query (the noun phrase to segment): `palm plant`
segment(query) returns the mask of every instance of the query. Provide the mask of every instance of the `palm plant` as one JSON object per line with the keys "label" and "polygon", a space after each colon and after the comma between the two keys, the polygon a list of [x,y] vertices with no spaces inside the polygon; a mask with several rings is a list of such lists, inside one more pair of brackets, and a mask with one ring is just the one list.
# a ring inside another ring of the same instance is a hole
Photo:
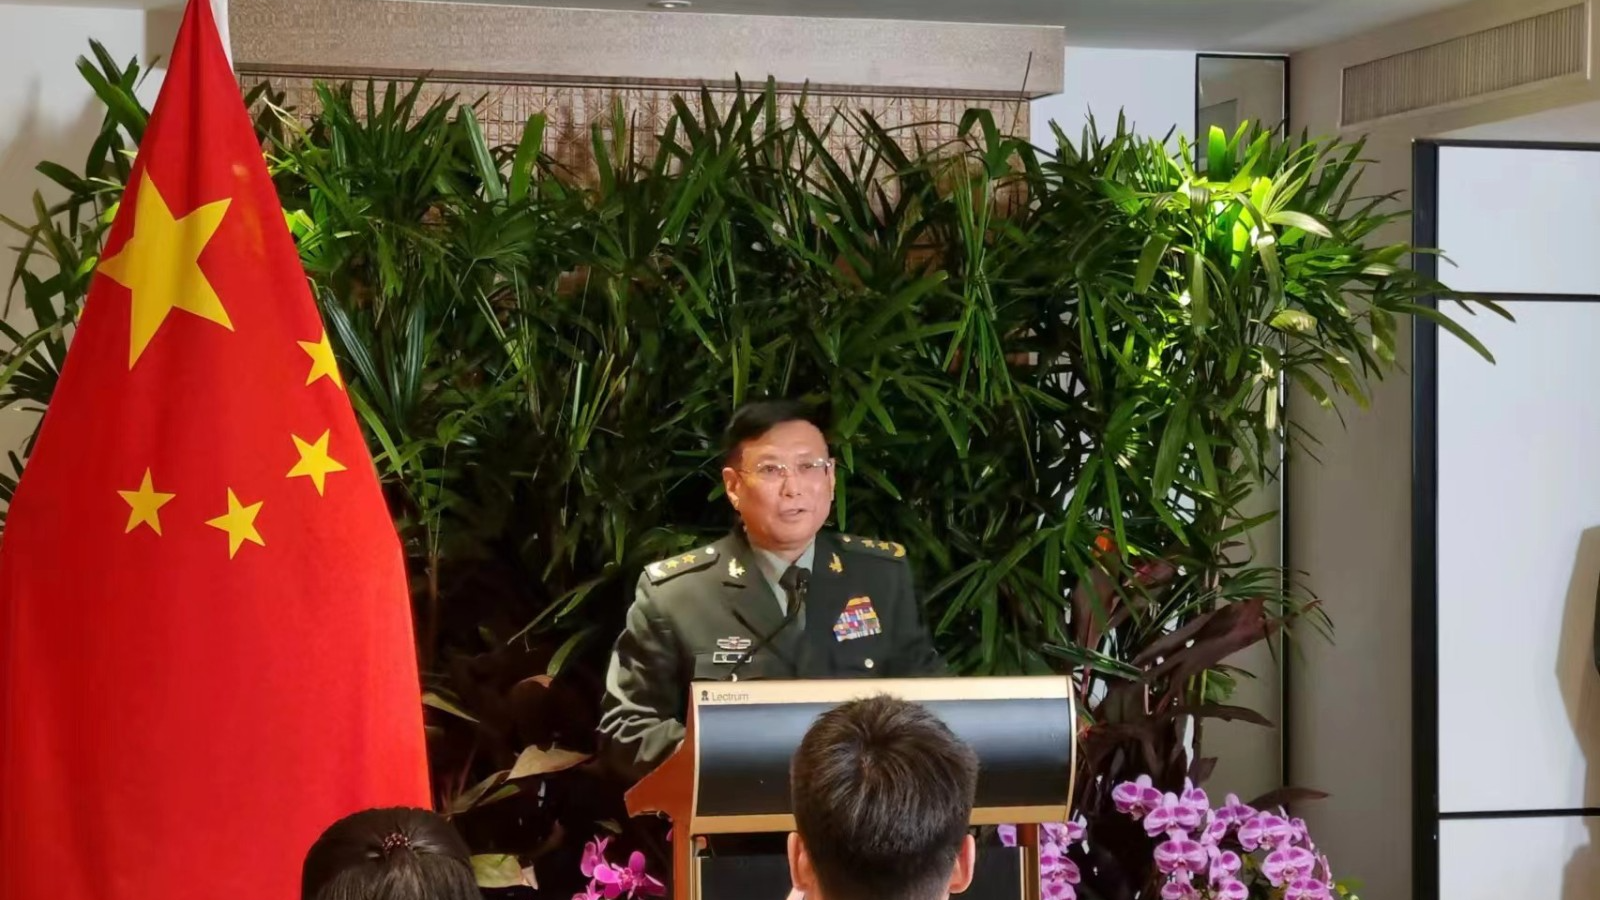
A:
{"label": "palm plant", "polygon": [[[1254,564],[1235,544],[1266,519],[1242,514],[1244,500],[1276,477],[1286,382],[1320,397],[1355,396],[1392,366],[1397,317],[1430,315],[1487,354],[1458,324],[1417,301],[1449,292],[1401,265],[1411,248],[1370,243],[1393,213],[1388,198],[1357,198],[1360,146],[1251,131],[1208,135],[1205,174],[1158,142],[1092,129],[1045,152],[1003,132],[986,112],[970,113],[953,142],[935,147],[848,110],[815,120],[773,88],[684,98],[647,157],[622,111],[593,132],[594,171],[565,172],[540,153],[545,121],[534,116],[515,146],[489,147],[471,104],[447,96],[423,104],[420,84],[319,85],[315,110],[289,110],[259,87],[249,98],[307,272],[335,340],[410,560],[438,802],[482,850],[486,885],[524,884],[529,865],[553,893],[597,820],[623,827],[616,791],[596,791],[589,767],[599,671],[641,565],[706,540],[730,524],[718,497],[716,433],[733,405],[763,393],[806,397],[832,405],[841,471],[837,525],[905,543],[922,580],[941,649],[967,674],[1077,672],[1088,717],[1081,810],[1097,833],[1096,896],[1123,898],[1150,884],[1148,839],[1114,814],[1105,787],[1146,773],[1167,789],[1208,772],[1197,722],[1213,716],[1266,721],[1228,703],[1233,652],[1322,612],[1273,567]],[[139,67],[118,67],[99,49],[79,66],[107,104],[106,124],[82,174],[48,163],[40,169],[72,194],[61,206],[36,208],[14,281],[41,327],[9,337],[0,403],[44,407],[143,121],[132,91]]]}

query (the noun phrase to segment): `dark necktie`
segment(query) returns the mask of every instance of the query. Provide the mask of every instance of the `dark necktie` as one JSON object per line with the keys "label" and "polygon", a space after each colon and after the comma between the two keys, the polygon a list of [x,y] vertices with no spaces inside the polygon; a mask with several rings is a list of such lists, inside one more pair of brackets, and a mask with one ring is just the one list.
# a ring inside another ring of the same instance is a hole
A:
{"label": "dark necktie", "polygon": [[786,616],[793,619],[803,630],[805,623],[805,612],[804,608],[809,572],[798,565],[790,565],[780,578],[779,583],[785,593]]}

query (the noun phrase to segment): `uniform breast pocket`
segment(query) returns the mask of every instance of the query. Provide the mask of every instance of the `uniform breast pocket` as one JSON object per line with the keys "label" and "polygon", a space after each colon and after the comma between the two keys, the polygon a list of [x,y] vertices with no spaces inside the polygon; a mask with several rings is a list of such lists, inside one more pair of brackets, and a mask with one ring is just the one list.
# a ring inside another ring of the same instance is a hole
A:
{"label": "uniform breast pocket", "polygon": [[887,670],[887,643],[883,635],[876,634],[836,642],[833,655],[837,675],[843,677],[883,677]]}

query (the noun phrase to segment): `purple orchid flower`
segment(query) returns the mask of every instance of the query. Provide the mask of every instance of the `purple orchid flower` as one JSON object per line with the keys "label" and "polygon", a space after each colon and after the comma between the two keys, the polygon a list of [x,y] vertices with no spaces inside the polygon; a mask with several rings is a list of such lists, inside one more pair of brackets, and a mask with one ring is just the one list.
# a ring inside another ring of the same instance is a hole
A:
{"label": "purple orchid flower", "polygon": [[1236,875],[1242,867],[1242,859],[1238,854],[1230,850],[1224,851],[1215,846],[1207,847],[1209,862],[1209,870],[1208,877],[1215,886]]}
{"label": "purple orchid flower", "polygon": [[1284,900],[1331,900],[1331,892],[1325,883],[1307,877],[1294,880],[1287,885],[1284,895]]}
{"label": "purple orchid flower", "polygon": [[1136,819],[1141,818],[1160,805],[1163,799],[1161,792],[1155,789],[1149,775],[1141,775],[1133,782],[1124,782],[1113,789],[1112,800],[1119,812],[1129,815]]}
{"label": "purple orchid flower", "polygon": [[1155,859],[1158,869],[1165,875],[1190,875],[1203,871],[1208,866],[1209,860],[1206,850],[1200,843],[1184,836],[1182,832],[1169,832],[1169,839],[1155,848]]}
{"label": "purple orchid flower", "polygon": [[1201,822],[1206,811],[1205,807],[1194,804],[1170,793],[1163,796],[1159,805],[1146,815],[1144,824],[1147,834],[1153,836],[1171,830],[1176,827],[1186,831],[1196,828]]}
{"label": "purple orchid flower", "polygon": [[1262,872],[1274,887],[1280,887],[1291,881],[1309,877],[1316,863],[1315,855],[1301,847],[1282,846],[1267,855],[1262,865]]}
{"label": "purple orchid flower", "polygon": [[1229,877],[1222,880],[1217,883],[1213,892],[1214,900],[1247,900],[1249,891],[1245,884],[1233,877]]}
{"label": "purple orchid flower", "polygon": [[610,837],[593,839],[587,842],[584,848],[580,864],[580,871],[586,878],[595,878],[595,873],[600,866],[606,865],[605,850],[610,841]]}
{"label": "purple orchid flower", "polygon": [[1078,900],[1078,888],[1057,879],[1050,879],[1040,878],[1041,885],[1040,896],[1045,900]]}
{"label": "purple orchid flower", "polygon": [[1162,886],[1160,897],[1164,900],[1199,900],[1201,894],[1190,884],[1180,880],[1171,880]]}
{"label": "purple orchid flower", "polygon": [[1211,818],[1199,837],[1200,842],[1211,847],[1218,845],[1226,837],[1230,827],[1229,823],[1218,818]]}
{"label": "purple orchid flower", "polygon": [[1282,817],[1269,813],[1257,813],[1241,825],[1238,833],[1239,841],[1245,850],[1252,851],[1262,847],[1274,849],[1292,840],[1293,834],[1288,824]]}
{"label": "purple orchid flower", "polygon": [[1189,779],[1185,779],[1185,788],[1180,798],[1183,803],[1199,809],[1203,812],[1209,810],[1210,806],[1209,798],[1204,790],[1194,786]]}
{"label": "purple orchid flower", "polygon": [[626,866],[615,866],[608,864],[597,866],[593,877],[602,887],[603,898],[614,900],[625,895],[631,898],[641,896],[656,897],[665,895],[664,885],[646,872],[646,860],[642,852],[634,851]]}
{"label": "purple orchid flower", "polygon": [[1255,815],[1257,811],[1248,805],[1241,803],[1235,794],[1230,793],[1225,796],[1225,804],[1216,811],[1216,818],[1231,825],[1241,823]]}

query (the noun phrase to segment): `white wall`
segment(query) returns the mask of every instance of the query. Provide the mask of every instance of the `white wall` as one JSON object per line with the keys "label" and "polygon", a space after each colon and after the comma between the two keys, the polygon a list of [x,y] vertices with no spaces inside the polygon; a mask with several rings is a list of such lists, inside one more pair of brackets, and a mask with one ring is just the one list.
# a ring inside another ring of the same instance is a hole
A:
{"label": "white wall", "polygon": [[1114,132],[1119,111],[1125,113],[1132,131],[1147,137],[1163,137],[1174,128],[1184,135],[1193,135],[1195,112],[1195,52],[1182,51],[1107,49],[1068,46],[1065,50],[1063,92],[1031,101],[1031,141],[1037,146],[1051,150],[1057,145],[1048,122],[1055,120],[1069,139],[1076,145],[1092,111],[1097,127],[1102,134]]}
{"label": "white wall", "polygon": [[[34,191],[42,191],[48,201],[60,198],[64,193],[33,169],[41,161],[54,161],[78,172],[98,131],[102,109],[74,64],[80,55],[91,55],[90,38],[99,40],[120,64],[136,57],[146,63],[152,56],[169,57],[177,21],[174,13],[150,14],[137,9],[39,5],[11,5],[0,0],[0,34],[5,36],[0,55],[0,213],[27,225],[35,220],[31,207]],[[20,444],[36,417],[10,409],[0,412],[0,455]],[[10,282],[20,235],[0,225],[0,289]],[[153,103],[163,72],[158,69],[145,81],[140,91],[146,103]],[[20,290],[9,321],[19,328],[32,327],[31,317],[20,311]]]}
{"label": "white wall", "polygon": [[[1406,321],[1398,331],[1398,370],[1374,387],[1369,411],[1341,403],[1337,417],[1298,390],[1289,392],[1289,418],[1317,443],[1288,467],[1289,560],[1306,574],[1335,625],[1333,644],[1310,636],[1290,659],[1290,779],[1332,795],[1300,809],[1335,868],[1365,882],[1364,897],[1404,900],[1412,896],[1411,511],[1411,328]],[[1339,134],[1342,69],[1567,5],[1565,0],[1480,0],[1294,55],[1291,62],[1292,127],[1318,137]],[[1367,137],[1363,158],[1370,161],[1358,195],[1396,194],[1400,207],[1411,207],[1412,142],[1596,100],[1600,82],[1580,75],[1346,129],[1346,138]],[[1410,221],[1404,219],[1373,235],[1378,242],[1410,241]],[[1590,71],[1600,59],[1600,16],[1591,16]]]}

